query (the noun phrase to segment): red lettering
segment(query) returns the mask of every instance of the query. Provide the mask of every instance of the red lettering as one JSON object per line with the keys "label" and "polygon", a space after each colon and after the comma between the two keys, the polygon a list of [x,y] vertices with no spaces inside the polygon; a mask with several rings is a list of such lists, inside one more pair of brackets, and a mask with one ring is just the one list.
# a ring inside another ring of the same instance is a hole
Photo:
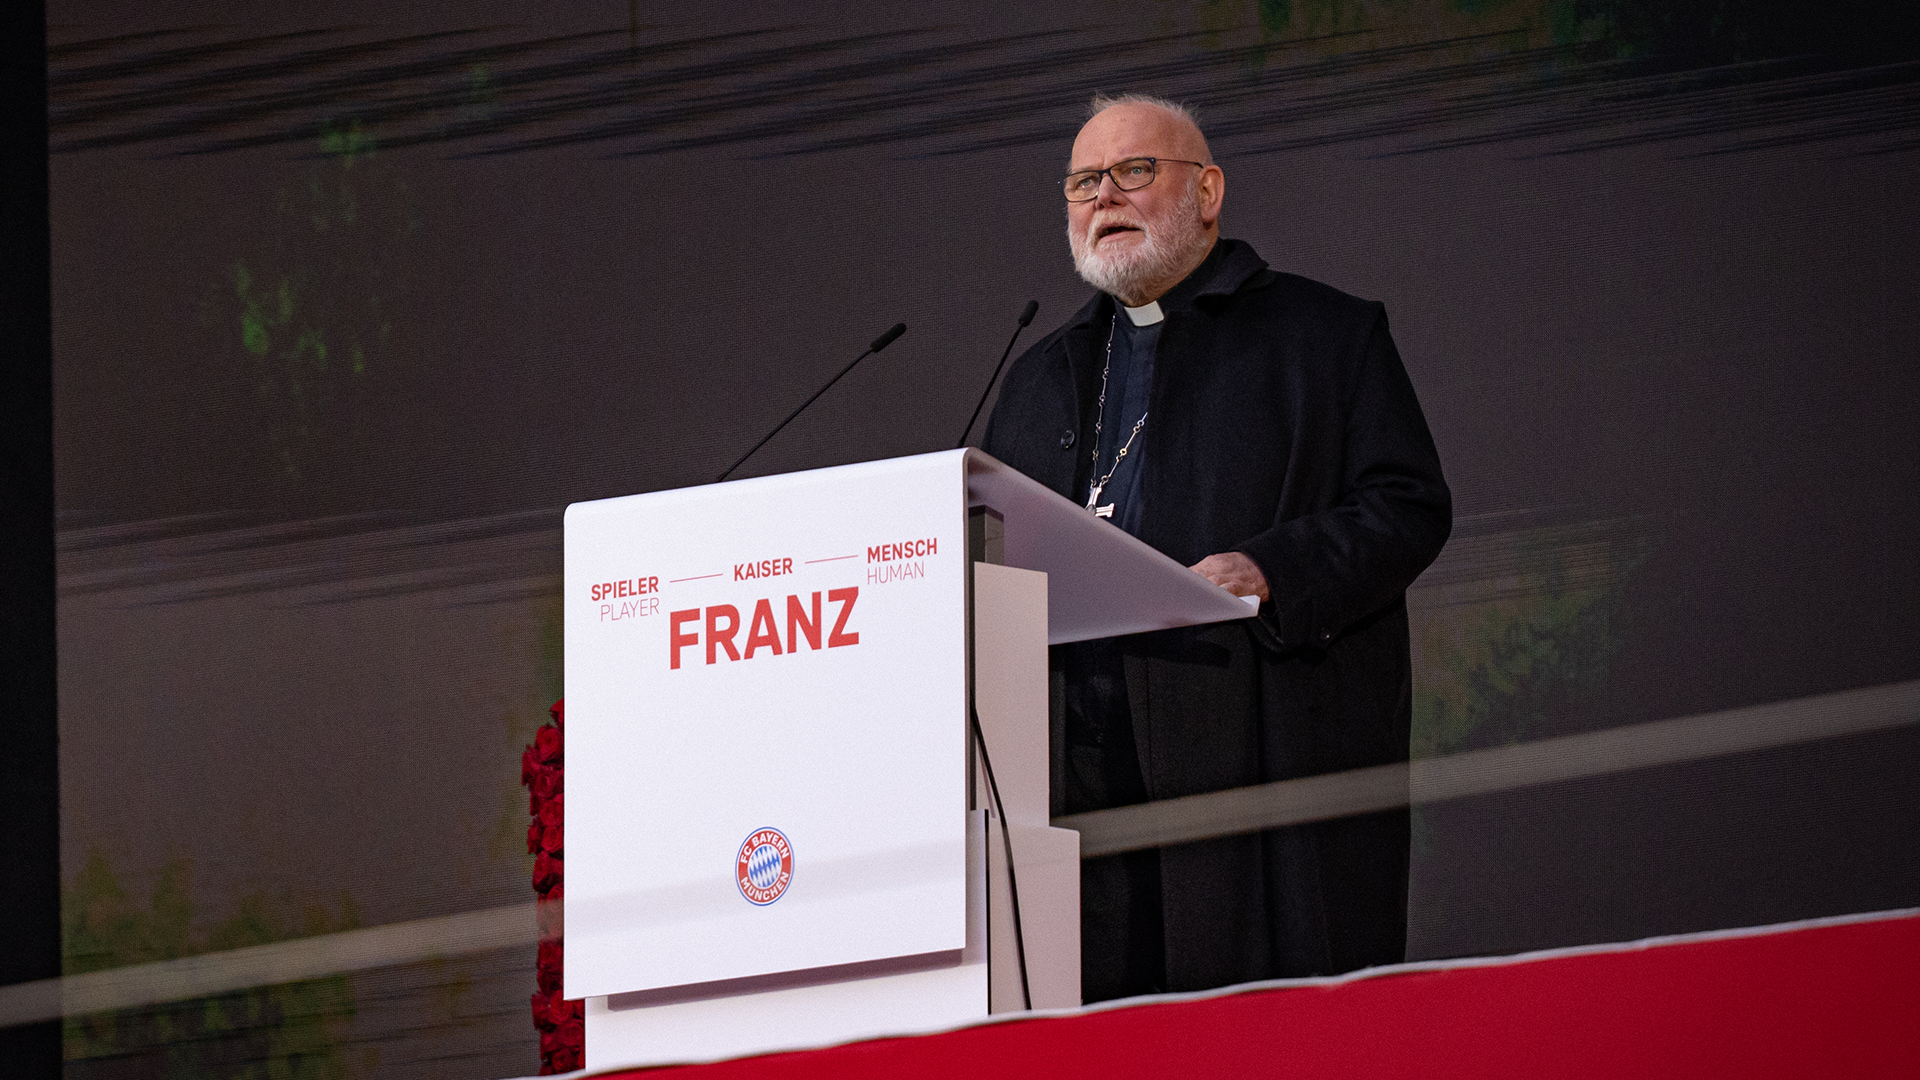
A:
{"label": "red lettering", "polygon": [[762,599],[757,602],[743,656],[747,659],[751,659],[756,649],[762,647],[770,647],[774,655],[780,655],[782,650],[777,626],[769,599]]}
{"label": "red lettering", "polygon": [[612,582],[594,583],[589,590],[594,603],[609,598],[630,597],[659,592],[659,578],[655,577],[639,577]]}
{"label": "red lettering", "polygon": [[811,617],[810,621],[797,595],[789,595],[787,599],[787,652],[798,652],[799,634],[803,633],[811,649],[817,650],[821,648],[821,594],[817,591],[811,594]]}
{"label": "red lettering", "polygon": [[[741,658],[733,640],[740,627],[739,611],[733,605],[714,605],[706,608],[706,663],[711,665],[717,662],[716,648],[724,648],[730,660],[737,661]],[[722,631],[719,622],[722,617],[728,619],[726,627]]]}
{"label": "red lettering", "polygon": [[670,670],[678,670],[680,666],[680,650],[684,646],[697,644],[699,639],[698,631],[683,634],[680,629],[685,623],[699,619],[701,613],[699,608],[670,612]]}
{"label": "red lettering", "polygon": [[921,558],[937,554],[937,538],[924,538],[920,539],[875,545],[867,547],[867,563],[876,563]]}
{"label": "red lettering", "polygon": [[828,648],[859,644],[859,636],[858,632],[846,633],[845,628],[856,601],[859,589],[855,586],[830,590],[827,595],[830,602],[843,603],[827,641]]}

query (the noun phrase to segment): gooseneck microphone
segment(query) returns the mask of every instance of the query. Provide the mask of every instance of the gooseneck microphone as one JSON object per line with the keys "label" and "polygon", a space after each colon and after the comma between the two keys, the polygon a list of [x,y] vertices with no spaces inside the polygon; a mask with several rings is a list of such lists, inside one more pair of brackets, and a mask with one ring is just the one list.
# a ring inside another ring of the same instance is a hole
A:
{"label": "gooseneck microphone", "polygon": [[852,370],[861,360],[882,350],[905,333],[907,329],[906,324],[898,323],[873,340],[866,351],[852,361],[790,414],[785,419],[717,477],[715,482],[723,481],[831,387]]}
{"label": "gooseneck microphone", "polygon": [[966,446],[968,437],[982,409],[1010,355],[1013,346],[1024,329],[1031,323],[1039,308],[1038,301],[1029,300],[1018,319],[1017,327],[984,390],[955,449],[960,449]]}

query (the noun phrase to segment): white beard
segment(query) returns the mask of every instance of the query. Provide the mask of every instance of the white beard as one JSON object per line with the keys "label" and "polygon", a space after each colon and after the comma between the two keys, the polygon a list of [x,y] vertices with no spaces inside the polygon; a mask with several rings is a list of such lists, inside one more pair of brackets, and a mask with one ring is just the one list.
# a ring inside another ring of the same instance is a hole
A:
{"label": "white beard", "polygon": [[[1191,182],[1181,200],[1159,222],[1150,222],[1130,212],[1093,217],[1084,233],[1075,232],[1070,223],[1068,229],[1069,241],[1077,272],[1089,284],[1126,302],[1144,298],[1141,290],[1176,273],[1201,259],[1212,241],[1200,221],[1201,199],[1198,182]],[[1143,229],[1144,241],[1130,250],[1104,253],[1095,249],[1091,239],[1094,229],[1119,220]]]}

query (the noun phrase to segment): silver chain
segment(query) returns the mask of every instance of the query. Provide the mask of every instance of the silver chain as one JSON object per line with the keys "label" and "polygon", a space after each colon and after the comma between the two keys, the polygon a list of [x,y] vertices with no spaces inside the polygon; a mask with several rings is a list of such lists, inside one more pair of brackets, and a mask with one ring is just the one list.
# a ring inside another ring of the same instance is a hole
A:
{"label": "silver chain", "polygon": [[[1116,310],[1107,343],[1101,389],[1096,408],[1096,422],[1092,442],[1091,466],[1093,470],[1098,470],[1100,437],[1102,429],[1110,370],[1113,339],[1117,332],[1117,314]],[[1120,466],[1147,420],[1147,413],[1143,413],[1131,430],[1127,440],[1119,450],[1111,468],[1090,486],[1087,509],[1093,510],[1099,495]]]}

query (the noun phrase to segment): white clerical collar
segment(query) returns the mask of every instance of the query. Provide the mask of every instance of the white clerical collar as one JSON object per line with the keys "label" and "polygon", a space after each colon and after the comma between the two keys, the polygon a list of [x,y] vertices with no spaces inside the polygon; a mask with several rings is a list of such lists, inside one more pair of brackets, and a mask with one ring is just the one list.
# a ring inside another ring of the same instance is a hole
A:
{"label": "white clerical collar", "polygon": [[1157,301],[1151,301],[1144,305],[1137,307],[1123,307],[1133,325],[1138,326],[1146,326],[1156,324],[1164,321],[1165,316]]}

